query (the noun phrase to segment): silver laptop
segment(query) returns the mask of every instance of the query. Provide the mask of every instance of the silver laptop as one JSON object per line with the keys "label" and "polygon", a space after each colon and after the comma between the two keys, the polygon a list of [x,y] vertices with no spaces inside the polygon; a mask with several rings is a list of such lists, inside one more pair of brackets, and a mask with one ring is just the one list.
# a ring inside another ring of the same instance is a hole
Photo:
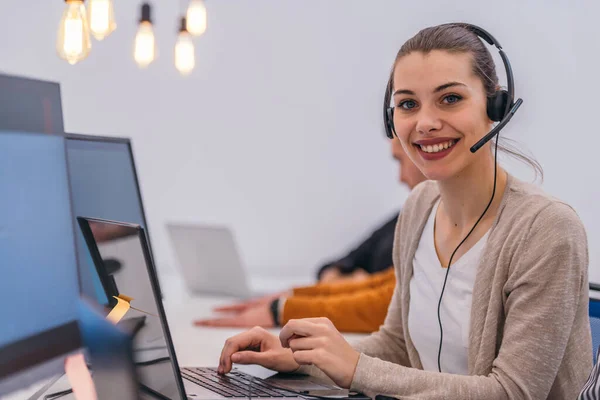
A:
{"label": "silver laptop", "polygon": [[240,298],[247,298],[259,295],[250,288],[249,281],[242,263],[233,233],[230,229],[224,226],[208,225],[198,225],[167,223],[167,227],[179,266],[189,291],[193,293],[233,296]]}

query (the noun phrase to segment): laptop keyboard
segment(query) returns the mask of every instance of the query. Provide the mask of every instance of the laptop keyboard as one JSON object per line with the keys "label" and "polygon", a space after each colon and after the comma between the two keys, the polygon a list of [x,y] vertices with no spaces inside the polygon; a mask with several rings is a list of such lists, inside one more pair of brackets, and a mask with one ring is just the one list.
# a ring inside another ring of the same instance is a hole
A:
{"label": "laptop keyboard", "polygon": [[181,371],[183,377],[211,391],[228,398],[251,397],[265,398],[284,397],[298,397],[297,394],[275,387],[269,384],[264,380],[239,371],[233,371],[226,375],[218,375],[216,368],[183,368]]}

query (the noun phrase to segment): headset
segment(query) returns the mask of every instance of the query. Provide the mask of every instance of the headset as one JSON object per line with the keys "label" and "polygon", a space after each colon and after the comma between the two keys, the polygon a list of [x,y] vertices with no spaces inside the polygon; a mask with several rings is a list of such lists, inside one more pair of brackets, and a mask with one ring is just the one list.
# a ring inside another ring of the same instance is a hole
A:
{"label": "headset", "polygon": [[[490,119],[495,122],[499,122],[494,128],[474,145],[469,149],[473,154],[482,147],[497,134],[511,119],[523,102],[521,98],[514,101],[514,77],[512,71],[511,65],[499,42],[489,33],[485,30],[475,25],[463,23],[452,23],[446,25],[453,25],[465,28],[490,44],[497,48],[501,57],[505,68],[507,79],[507,90],[502,89],[497,91],[492,95],[487,97],[487,114]],[[385,92],[383,113],[384,119],[384,125],[387,137],[393,139],[396,133],[393,122],[394,107],[390,105],[392,94],[393,76],[390,76]]]}
{"label": "headset", "polygon": [[[508,90],[498,90],[492,95],[487,97],[487,115],[493,121],[498,123],[492,130],[470,148],[471,153],[474,153],[482,147],[495,136],[499,134],[500,130],[509,122],[523,102],[521,98],[514,101],[514,79],[510,63],[500,44],[493,36],[483,29],[475,25],[463,23],[452,23],[447,25],[453,25],[467,29],[491,45],[497,48],[503,61],[507,78]],[[438,302],[437,314],[440,331],[440,337],[437,361],[439,372],[442,372],[441,365],[441,357],[443,338],[443,331],[440,310],[451,264],[455,254],[481,221],[493,202],[496,191],[497,175],[497,159],[498,141],[496,141],[494,156],[494,179],[492,195],[484,211],[469,232],[454,250],[449,260],[443,285]],[[390,106],[393,86],[393,74],[388,81],[385,94],[383,111],[386,134],[389,139],[393,139],[396,134],[393,121],[394,105]]]}

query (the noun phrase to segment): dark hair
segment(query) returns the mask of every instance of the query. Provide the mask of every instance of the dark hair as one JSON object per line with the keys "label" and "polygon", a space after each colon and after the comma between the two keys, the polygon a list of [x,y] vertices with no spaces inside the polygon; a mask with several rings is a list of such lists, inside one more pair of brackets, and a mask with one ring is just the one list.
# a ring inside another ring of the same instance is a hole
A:
{"label": "dark hair", "polygon": [[[427,54],[434,50],[442,50],[452,53],[471,53],[473,62],[473,73],[480,78],[484,86],[487,96],[493,95],[499,87],[499,82],[494,61],[488,49],[480,38],[463,24],[455,23],[451,24],[444,24],[426,28],[420,31],[414,36],[404,43],[397,54],[389,79],[386,100],[389,103],[384,106],[388,107],[393,88],[393,72],[399,59],[414,52],[419,52]],[[534,171],[537,179],[538,174],[543,181],[543,170],[538,161],[524,154],[514,146],[506,143],[507,139],[501,138],[497,148],[512,157],[530,166]]]}

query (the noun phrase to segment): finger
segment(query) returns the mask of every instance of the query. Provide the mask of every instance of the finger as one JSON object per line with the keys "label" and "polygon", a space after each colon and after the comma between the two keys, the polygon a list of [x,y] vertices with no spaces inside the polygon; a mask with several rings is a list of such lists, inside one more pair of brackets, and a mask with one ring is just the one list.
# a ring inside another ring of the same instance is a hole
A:
{"label": "finger", "polygon": [[241,304],[226,305],[213,308],[214,313],[215,312],[240,312],[248,308],[248,305],[244,303],[239,303]]}
{"label": "finger", "polygon": [[219,373],[227,373],[231,371],[231,356],[235,353],[241,350],[246,350],[244,349],[259,347],[262,342],[268,334],[264,329],[258,328],[254,328],[250,330],[227,339],[221,353],[219,364]]}
{"label": "finger", "polygon": [[320,364],[322,350],[320,349],[318,350],[306,350],[298,351],[293,353],[293,357],[297,364],[302,365],[314,365],[318,367]]}
{"label": "finger", "polygon": [[291,338],[288,343],[290,348],[293,352],[316,349],[321,348],[327,348],[327,337],[320,337],[315,337]]}
{"label": "finger", "polygon": [[218,318],[214,319],[198,320],[194,322],[195,326],[218,327],[242,327],[247,326],[241,323],[240,319],[234,318]]}
{"label": "finger", "polygon": [[268,353],[264,353],[253,351],[242,351],[236,353],[231,356],[231,359],[234,363],[243,365],[254,364],[262,365],[262,363],[265,359],[265,355],[267,358],[269,355]]}
{"label": "finger", "polygon": [[324,333],[325,326],[323,324],[317,323],[304,319],[299,319],[297,320],[290,320],[282,329],[279,336],[281,343],[283,347],[289,347],[288,342],[294,335],[304,337],[314,336],[318,336]]}
{"label": "finger", "polygon": [[303,320],[315,323],[316,324],[320,324],[324,325],[333,326],[333,324],[329,318],[323,317],[313,317],[311,318],[303,318]]}

